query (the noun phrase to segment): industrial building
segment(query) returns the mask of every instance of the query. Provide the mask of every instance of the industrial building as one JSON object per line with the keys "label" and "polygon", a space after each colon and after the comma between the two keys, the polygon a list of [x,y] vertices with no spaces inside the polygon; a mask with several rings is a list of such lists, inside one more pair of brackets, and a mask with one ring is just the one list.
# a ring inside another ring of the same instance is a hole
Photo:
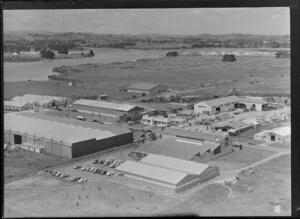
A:
{"label": "industrial building", "polygon": [[229,122],[225,122],[217,123],[213,124],[213,128],[219,131],[221,131],[228,132],[229,136],[234,136],[246,131],[252,128],[252,125],[244,122],[242,121],[231,121]]}
{"label": "industrial building", "polygon": [[17,96],[13,98],[10,100],[5,100],[4,103],[4,109],[7,110],[16,111],[29,110],[35,108],[33,107],[41,108],[48,107],[52,107],[66,104],[67,98],[63,97],[54,96],[36,95],[31,94],[27,94],[23,96]]}
{"label": "industrial building", "polygon": [[270,130],[266,130],[258,133],[254,135],[254,138],[255,140],[259,140],[267,142],[286,143],[290,143],[291,139],[291,127],[287,126],[283,126],[285,127],[280,127]]}
{"label": "industrial building", "polygon": [[252,98],[239,97],[235,96],[227,96],[229,97],[225,97],[208,100],[202,101],[194,105],[194,113],[197,114],[214,114],[233,110],[239,108],[241,108],[251,110],[262,111],[264,106],[265,106],[269,103],[268,102],[264,100]]}
{"label": "industrial building", "polygon": [[73,108],[77,109],[77,110],[82,112],[98,114],[106,116],[118,118],[118,117],[126,115],[129,116],[139,116],[142,111],[143,113],[144,109],[144,108],[138,106],[120,103],[103,101],[96,100],[80,99],[73,103]]}
{"label": "industrial building", "polygon": [[160,93],[165,92],[168,90],[167,87],[159,84],[145,83],[133,83],[135,84],[131,84],[127,89],[127,92],[137,93],[152,94],[156,94]]}
{"label": "industrial building", "polygon": [[181,140],[193,140],[201,142],[208,142],[215,143],[219,143],[224,146],[227,146],[228,144],[228,135],[224,133],[209,133],[193,131],[189,131],[177,128],[165,128],[159,133],[161,134],[163,138],[173,138]]}
{"label": "industrial building", "polygon": [[97,124],[98,127],[92,127],[87,122],[84,126],[78,123],[83,122],[72,119],[63,118],[52,116],[45,117],[41,114],[35,115],[35,113],[22,114],[20,113],[9,113],[4,115],[4,139],[5,143],[31,145],[36,148],[42,146],[44,151],[48,153],[63,157],[74,158],[93,153],[106,149],[127,144],[133,142],[133,133],[129,130],[105,124],[106,125]]}
{"label": "industrial building", "polygon": [[166,156],[180,159],[197,161],[200,162],[205,162],[209,160],[214,159],[222,155],[232,152],[232,146],[230,145],[225,146],[219,143],[207,142],[201,142],[194,140],[173,139],[162,139],[151,143],[147,143],[142,145],[133,151],[131,152],[130,156],[135,159],[138,160],[150,154],[153,154]]}
{"label": "industrial building", "polygon": [[130,161],[126,161],[118,167],[116,169],[123,172],[125,176],[144,182],[148,183],[153,186],[157,186],[171,191],[177,193],[185,190],[219,175],[219,168],[215,167],[209,166],[205,164],[178,159],[159,155],[149,154],[138,162]]}
{"label": "industrial building", "polygon": [[143,115],[141,119],[141,123],[146,125],[162,127],[166,127],[172,125],[181,125],[185,124],[187,120],[182,118],[176,117],[172,117],[156,116]]}

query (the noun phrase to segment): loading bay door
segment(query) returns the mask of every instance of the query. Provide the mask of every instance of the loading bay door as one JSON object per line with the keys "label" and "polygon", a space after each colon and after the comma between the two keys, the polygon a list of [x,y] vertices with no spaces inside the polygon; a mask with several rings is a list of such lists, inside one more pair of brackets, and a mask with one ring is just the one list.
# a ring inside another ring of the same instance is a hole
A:
{"label": "loading bay door", "polygon": [[22,136],[20,135],[16,135],[15,133],[14,138],[14,144],[22,144]]}

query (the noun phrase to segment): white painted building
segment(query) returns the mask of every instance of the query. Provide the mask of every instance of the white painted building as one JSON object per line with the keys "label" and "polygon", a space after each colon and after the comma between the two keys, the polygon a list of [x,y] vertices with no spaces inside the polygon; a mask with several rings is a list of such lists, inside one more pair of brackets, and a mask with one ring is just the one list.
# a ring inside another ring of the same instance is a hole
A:
{"label": "white painted building", "polygon": [[290,126],[286,126],[284,127],[280,127],[270,130],[266,130],[258,133],[254,135],[254,139],[263,141],[268,142],[286,143],[290,143],[291,137],[291,128]]}
{"label": "white painted building", "polygon": [[194,113],[197,114],[214,114],[228,111],[233,110],[237,108],[242,108],[252,110],[261,111],[263,110],[263,106],[267,104],[267,101],[255,98],[251,98],[232,96],[227,96],[229,97],[225,97],[208,100],[202,101],[194,105]]}

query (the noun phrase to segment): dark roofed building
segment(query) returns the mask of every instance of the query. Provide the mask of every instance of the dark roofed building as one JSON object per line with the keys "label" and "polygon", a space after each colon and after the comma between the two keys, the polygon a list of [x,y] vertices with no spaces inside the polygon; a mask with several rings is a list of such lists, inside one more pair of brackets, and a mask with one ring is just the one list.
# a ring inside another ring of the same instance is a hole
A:
{"label": "dark roofed building", "polygon": [[134,83],[129,86],[127,90],[128,92],[137,93],[154,94],[165,92],[167,91],[167,87],[159,84],[147,83]]}

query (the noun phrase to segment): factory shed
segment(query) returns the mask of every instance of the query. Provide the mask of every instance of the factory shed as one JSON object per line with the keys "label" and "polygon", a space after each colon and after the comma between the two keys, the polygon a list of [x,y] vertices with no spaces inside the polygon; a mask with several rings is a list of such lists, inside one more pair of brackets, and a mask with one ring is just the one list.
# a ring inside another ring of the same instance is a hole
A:
{"label": "factory shed", "polygon": [[285,127],[280,127],[270,130],[266,130],[258,133],[254,135],[254,139],[268,142],[285,143],[290,143],[291,139],[291,127],[289,126],[283,126]]}
{"label": "factory shed", "polygon": [[151,143],[147,143],[142,145],[136,149],[131,153],[132,158],[139,160],[145,157],[150,154],[160,155],[163,156],[181,159],[186,160],[191,160],[199,162],[205,162],[230,152],[232,152],[232,147],[228,146],[224,148],[220,144],[207,142],[199,142],[191,140],[173,139],[162,139]]}
{"label": "factory shed", "polygon": [[219,168],[215,167],[207,166],[209,165],[178,159],[176,159],[158,155],[151,155],[149,154],[139,162],[127,161],[116,168],[117,170],[125,173],[125,176],[139,180],[157,186],[163,187],[171,190],[174,192],[180,192],[200,183],[208,180],[218,175],[219,175]]}
{"label": "factory shed", "polygon": [[230,121],[232,122],[218,123],[213,125],[214,128],[219,131],[224,131],[229,133],[229,136],[233,136],[246,131],[250,129],[251,129],[252,125],[241,121]]}
{"label": "factory shed", "polygon": [[45,152],[63,157],[71,158],[78,157],[100,151],[106,149],[130,143],[133,141],[133,137],[132,132],[128,130],[128,132],[120,135],[112,130],[100,129],[65,123],[20,115],[13,113],[4,114],[4,141],[7,143],[23,145],[21,144],[30,144],[44,147]]}
{"label": "factory shed", "polygon": [[79,99],[73,103],[73,108],[83,112],[87,112],[99,114],[108,116],[113,117],[118,117],[126,115],[137,116],[142,112],[144,111],[144,108],[138,106],[120,103],[104,101],[94,100],[83,99]]}
{"label": "factory shed", "polygon": [[176,128],[166,128],[162,130],[161,133],[165,138],[170,137],[175,137],[179,139],[188,139],[200,141],[220,143],[223,144],[228,144],[228,137],[224,135],[209,133],[198,132],[194,132]]}
{"label": "factory shed", "polygon": [[173,192],[177,192],[181,191],[184,187],[190,187],[198,183],[199,179],[196,175],[192,175],[187,173],[169,169],[144,163],[127,160],[118,167],[117,166],[116,170],[124,172],[125,176],[131,178],[148,183],[151,185],[165,188]]}
{"label": "factory shed", "polygon": [[128,92],[137,93],[154,94],[165,92],[167,91],[167,87],[159,84],[147,83],[134,83],[129,86],[127,90]]}

